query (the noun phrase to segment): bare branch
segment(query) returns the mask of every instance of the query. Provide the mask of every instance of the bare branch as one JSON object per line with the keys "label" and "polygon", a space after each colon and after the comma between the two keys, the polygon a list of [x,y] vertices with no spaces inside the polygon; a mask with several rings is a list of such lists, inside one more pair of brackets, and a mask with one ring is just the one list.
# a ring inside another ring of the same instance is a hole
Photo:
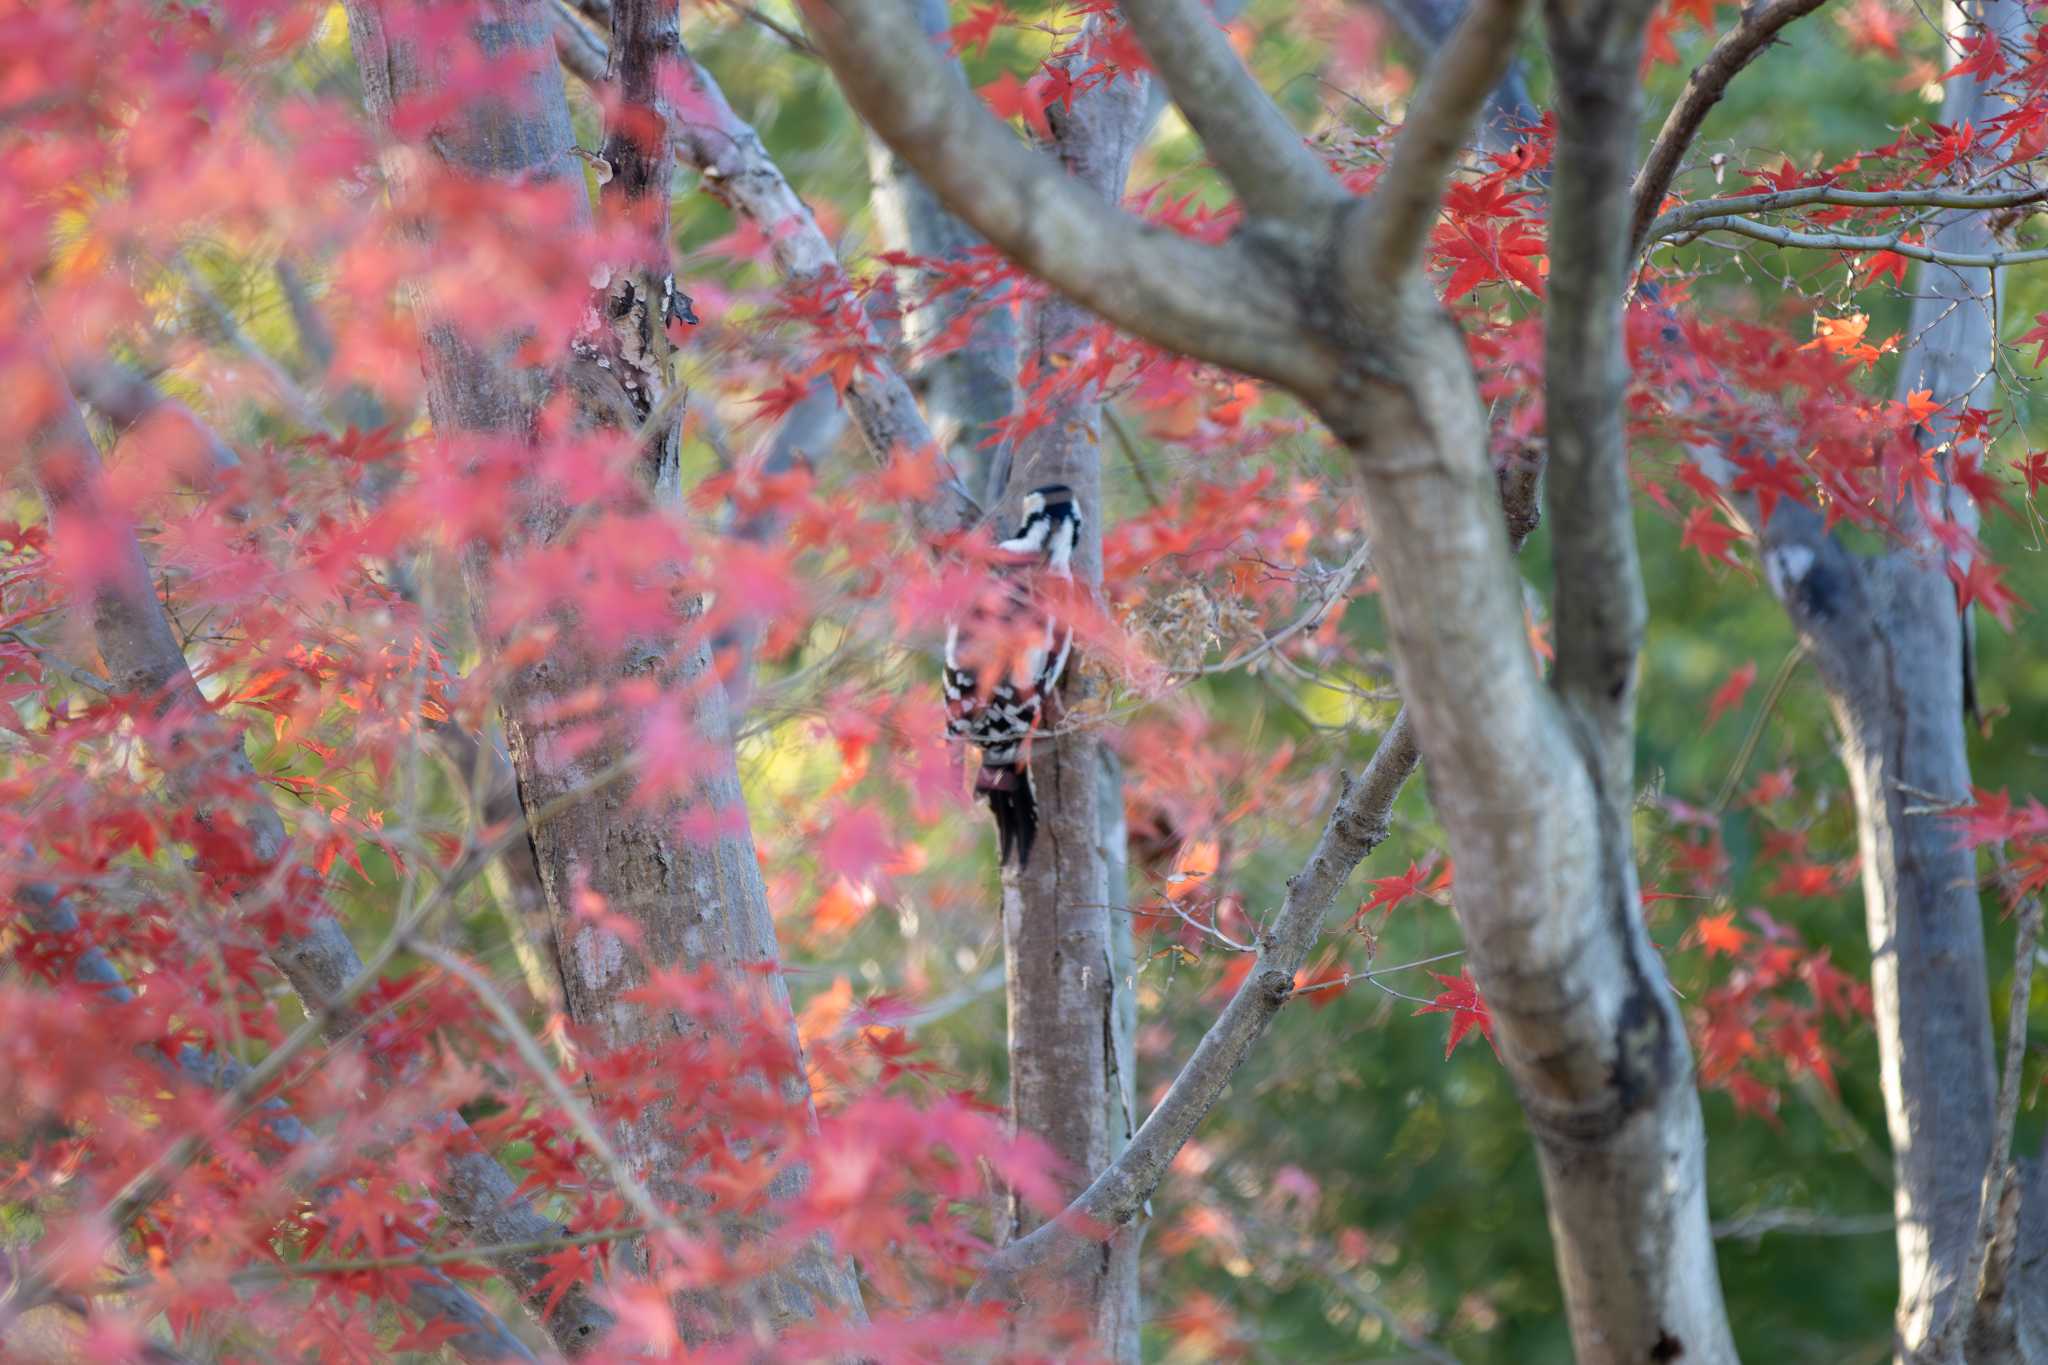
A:
{"label": "bare branch", "polygon": [[1939,189],[1906,189],[1882,191],[1857,191],[1828,186],[1811,186],[1790,190],[1716,198],[1679,206],[1654,220],[1645,234],[1645,242],[1690,231],[1711,219],[1777,212],[1812,205],[1873,208],[1940,208],[1986,210],[2025,206],[2048,201],[2048,188],[2032,187],[2000,191],[1982,191]]}
{"label": "bare branch", "polygon": [[1714,1223],[1711,1231],[1716,1239],[1755,1242],[1771,1232],[1811,1236],[1862,1236],[1890,1232],[1895,1226],[1894,1216],[1888,1213],[1855,1215],[1839,1215],[1804,1209],[1786,1208],[1758,1210]]}
{"label": "bare branch", "polygon": [[1916,261],[1956,268],[1993,269],[2048,260],[2048,248],[1979,252],[1953,251],[1902,240],[1898,235],[1888,236],[1806,232],[1776,227],[1737,217],[1709,219],[1691,230],[1698,232],[1726,232],[1785,247],[1851,252],[1890,252]]}
{"label": "bare branch", "polygon": [[831,0],[807,11],[815,39],[857,111],[965,221],[1014,259],[1095,313],[1128,331],[1184,353],[1304,392],[1322,392],[1338,372],[1334,360],[1303,340],[1292,292],[1262,259],[1237,245],[1209,246],[1145,225],[1076,185],[1047,157],[1028,149],[947,72],[900,0]]}
{"label": "bare branch", "polygon": [[216,469],[232,469],[241,463],[233,450],[184,403],[166,398],[146,376],[110,360],[98,363],[72,366],[66,377],[76,395],[118,428],[129,428],[160,415],[170,416],[188,425]]}
{"label": "bare branch", "polygon": [[1289,881],[1287,895],[1270,928],[1260,936],[1259,958],[1124,1151],[1054,1220],[996,1252],[986,1264],[974,1296],[1016,1298],[1041,1274],[1055,1276],[1075,1257],[1088,1254],[1143,1207],[1173,1159],[1217,1101],[1265,1027],[1294,993],[1294,982],[1322,928],[1324,917],[1358,862],[1388,837],[1391,807],[1420,759],[1405,710],[1383,735],[1361,779],[1347,782],[1306,865]]}
{"label": "bare branch", "polygon": [[1312,151],[1243,64],[1201,0],[1125,0],[1121,8],[1174,101],[1248,211],[1254,215],[1297,220],[1344,197],[1324,161]]}
{"label": "bare branch", "polygon": [[1430,66],[1397,139],[1392,158],[1373,189],[1362,227],[1345,243],[1347,284],[1356,302],[1383,289],[1383,280],[1417,267],[1450,176],[1463,153],[1480,112],[1510,66],[1528,0],[1476,0]]}
{"label": "bare branch", "polygon": [[1680,164],[1710,110],[1720,101],[1730,82],[1792,22],[1818,9],[1827,0],[1768,0],[1743,8],[1737,27],[1722,35],[1689,78],[1685,89],[1670,111],[1633,185],[1633,250],[1639,252]]}

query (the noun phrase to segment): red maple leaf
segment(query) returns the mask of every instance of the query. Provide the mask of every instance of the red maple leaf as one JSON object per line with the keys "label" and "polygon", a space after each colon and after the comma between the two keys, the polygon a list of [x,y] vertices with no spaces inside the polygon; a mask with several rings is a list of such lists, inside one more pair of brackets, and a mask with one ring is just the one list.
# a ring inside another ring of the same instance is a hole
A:
{"label": "red maple leaf", "polygon": [[1412,862],[1403,874],[1372,880],[1373,892],[1361,906],[1354,917],[1354,922],[1361,921],[1375,911],[1390,915],[1392,909],[1414,896],[1425,894],[1424,886],[1429,876],[1429,865]]}
{"label": "red maple leaf", "polygon": [[2016,344],[2022,346],[2031,343],[2038,343],[2036,354],[2031,364],[2035,369],[2041,368],[2044,358],[2048,358],[2048,312],[2042,312],[2035,316],[2033,328],[2018,338]]}
{"label": "red maple leaf", "polygon": [[946,36],[952,51],[956,56],[972,47],[978,55],[985,55],[996,28],[1013,22],[1014,17],[1000,2],[973,7],[966,19],[947,30]]}
{"label": "red maple leaf", "polygon": [[1731,910],[1718,915],[1700,917],[1694,924],[1691,937],[1709,957],[1719,954],[1732,958],[1738,956],[1748,940],[1749,934],[1733,925],[1735,912]]}
{"label": "red maple leaf", "polygon": [[1753,660],[1735,669],[1720,688],[1710,698],[1707,711],[1706,728],[1711,729],[1726,712],[1740,706],[1757,675],[1757,667]]}
{"label": "red maple leaf", "polygon": [[2003,571],[1988,559],[1980,557],[1973,561],[1967,570],[1960,569],[1952,560],[1948,567],[1948,574],[1956,586],[1959,609],[1965,609],[1974,602],[1980,604],[2009,632],[2012,628],[2012,612],[2018,600],[2013,593],[2002,584]]}
{"label": "red maple leaf", "polygon": [[1414,1015],[1442,1012],[1452,1015],[1445,1055],[1447,1060],[1462,1041],[1475,1027],[1499,1056],[1489,1011],[1476,985],[1471,979],[1468,971],[1462,971],[1455,978],[1434,972],[1430,974],[1445,988],[1431,1002],[1418,1008]]}
{"label": "red maple leaf", "polygon": [[1735,566],[1737,562],[1729,551],[1732,544],[1741,538],[1741,533],[1716,517],[1709,507],[1696,507],[1688,518],[1681,537],[1681,548],[1697,549],[1704,560]]}

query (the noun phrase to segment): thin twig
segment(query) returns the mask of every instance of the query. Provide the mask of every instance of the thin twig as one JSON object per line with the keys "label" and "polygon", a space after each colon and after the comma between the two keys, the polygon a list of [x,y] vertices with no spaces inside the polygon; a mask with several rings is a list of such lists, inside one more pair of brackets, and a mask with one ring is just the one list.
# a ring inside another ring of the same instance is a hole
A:
{"label": "thin twig", "polygon": [[587,1106],[572,1092],[549,1061],[518,1014],[489,981],[463,958],[432,945],[420,944],[417,953],[462,981],[496,1018],[525,1065],[605,1167],[625,1200],[651,1229],[677,1233],[682,1230],[630,1168]]}
{"label": "thin twig", "polygon": [[[239,1288],[328,1275],[351,1275],[420,1267],[487,1262],[500,1257],[525,1255],[626,1240],[644,1235],[647,1229],[639,1225],[624,1225],[606,1229],[524,1241],[429,1250],[357,1259],[316,1259],[292,1263],[253,1267],[229,1274],[227,1282]],[[93,1296],[125,1294],[163,1285],[163,1276],[140,1274],[114,1280],[81,1292]]]}
{"label": "thin twig", "polygon": [[1773,678],[1735,760],[1710,808],[1716,814],[1725,810],[1750,763],[1768,722],[1797,668],[1806,655],[1807,647],[1802,639],[1788,652]]}

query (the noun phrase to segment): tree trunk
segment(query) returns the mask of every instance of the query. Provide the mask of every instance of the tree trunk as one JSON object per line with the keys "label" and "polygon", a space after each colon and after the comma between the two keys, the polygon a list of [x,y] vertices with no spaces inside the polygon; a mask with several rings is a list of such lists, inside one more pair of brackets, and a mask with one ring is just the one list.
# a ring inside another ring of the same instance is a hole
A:
{"label": "tree trunk", "polygon": [[[1002,883],[1012,1122],[1047,1141],[1066,1168],[1060,1191],[1071,1200],[1111,1161],[1131,1131],[1127,1060],[1119,1062],[1120,1021],[1117,918],[1124,887],[1110,883],[1112,853],[1122,821],[1121,793],[1105,789],[1106,747],[1092,730],[1076,726],[1034,741],[1030,765],[1040,824],[1028,867],[1005,866]],[[1091,391],[1065,394],[1053,402],[1051,420],[999,454],[992,483],[998,526],[1013,526],[1020,499],[1032,488],[1061,482],[1073,488],[1085,520],[1075,562],[1076,582],[1099,594],[1102,579],[1101,404]],[[1071,113],[1052,109],[1053,149],[1071,176],[1111,202],[1118,201],[1151,106],[1149,82],[1124,80],[1098,87],[1075,99]],[[1135,1223],[1068,1287],[1076,1303],[1087,1306],[1099,1344],[1117,1360],[1135,1360],[1138,1335],[1137,1251],[1141,1233]],[[1079,335],[1097,321],[1087,310],[1057,296],[1045,302],[1029,326],[1024,363],[1046,376],[1082,358],[1073,355]],[[1042,1220],[1012,1193],[1006,1237],[1026,1235]],[[1085,685],[1079,669],[1070,665],[1064,693],[1069,703],[1081,699]]]}
{"label": "tree trunk", "polygon": [[[739,989],[764,992],[796,1049],[794,1021],[780,976],[736,971],[777,960],[773,928],[737,778],[723,690],[706,669],[707,649],[673,640],[641,642],[622,660],[602,660],[577,647],[573,625],[547,657],[512,674],[501,693],[508,743],[527,812],[586,793],[531,831],[556,931],[571,1016],[610,1049],[661,1044],[702,1025],[624,998],[656,969],[716,965]],[[572,229],[589,217],[546,7],[535,0],[482,0],[475,10],[480,47],[518,77],[524,100],[478,99],[428,141],[448,165],[488,183],[559,185],[563,222]],[[574,752],[560,744],[562,701],[651,672],[670,696],[684,700],[711,759],[687,799],[636,803],[629,779],[588,794],[597,776],[626,759],[631,738],[613,731],[597,744]],[[510,363],[515,339],[495,339],[486,353],[431,318],[424,318],[430,410],[439,431],[534,433],[550,381]],[[684,1338],[698,1343],[745,1327],[776,1332],[821,1311],[858,1316],[861,1304],[849,1269],[816,1243],[749,1287],[745,1304],[692,1293],[680,1303]],[[388,124],[396,104],[436,90],[442,72],[405,34],[400,0],[355,0],[349,7],[352,39],[371,112]],[[655,1104],[622,1127],[621,1148],[659,1198],[686,1206],[698,1203],[672,1106],[688,1098]],[[640,929],[637,951],[608,929],[574,913],[574,897],[586,886]],[[562,532],[569,509],[543,504],[521,529],[528,542],[545,542]],[[466,563],[481,623],[490,561],[478,550]],[[805,1175],[792,1167],[770,1189],[775,1196],[794,1194]]]}
{"label": "tree trunk", "polygon": [[[1941,549],[1914,508],[1900,507],[1909,542],[1874,559],[1853,556],[1804,509],[1780,510],[1765,533],[1765,564],[1773,587],[1815,658],[1840,730],[1840,749],[1855,800],[1882,1083],[1893,1155],[1900,1292],[1895,1322],[1901,1359],[1921,1360],[1952,1313],[1973,1313],[1979,1208],[1992,1147],[1996,1081],[1983,926],[1974,857],[1938,808],[1970,797],[1965,727],[1966,629]],[[1952,413],[1968,406],[1993,407],[1997,293],[1991,270],[1920,266],[1898,396],[1925,389]],[[1941,118],[1943,124],[1983,123],[2006,106],[1970,77],[1951,77]],[[1950,252],[1985,252],[1995,246],[1984,213],[1943,214],[1928,241]],[[2016,32],[2023,14],[2011,0],[1993,0],[1975,13],[1951,11],[1950,32]],[[1934,496],[1944,512],[1974,530],[1976,515],[1961,490],[1946,482]],[[2024,1357],[1970,1353],[1972,1361]]]}

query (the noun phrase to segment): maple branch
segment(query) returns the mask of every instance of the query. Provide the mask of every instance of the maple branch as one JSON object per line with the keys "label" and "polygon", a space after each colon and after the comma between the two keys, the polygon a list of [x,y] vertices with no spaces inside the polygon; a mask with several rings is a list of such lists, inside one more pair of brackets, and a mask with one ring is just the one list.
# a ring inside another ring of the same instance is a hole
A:
{"label": "maple branch", "polygon": [[856,110],[966,222],[1018,263],[1101,317],[1146,340],[1303,392],[1322,392],[1338,373],[1334,359],[1305,342],[1293,291],[1265,258],[1237,244],[1209,246],[1142,223],[1073,182],[1052,159],[1024,145],[957,81],[952,80],[900,0],[825,0],[806,11],[816,42]]}
{"label": "maple branch", "polygon": [[2048,260],[2048,248],[1978,252],[1953,251],[1905,241],[1899,236],[1812,233],[1776,227],[1738,217],[1713,218],[1689,229],[1695,233],[1725,232],[1785,247],[1852,252],[1889,252],[1920,262],[1958,268],[1993,269]]}
{"label": "maple branch", "polygon": [[1550,441],[1549,506],[1554,547],[1556,654],[1551,686],[1582,725],[1580,742],[1591,750],[1612,827],[1624,830],[1633,786],[1636,675],[1648,614],[1635,538],[1624,403],[1630,373],[1624,338],[1625,291],[1630,273],[1629,185],[1642,98],[1637,77],[1650,6],[1637,0],[1581,6],[1546,5],[1546,28],[1556,80],[1557,141],[1550,203],[1552,264],[1545,320],[1545,403]]}
{"label": "maple branch", "polygon": [[1632,195],[1632,254],[1639,253],[1649,236],[1650,227],[1684,157],[1710,110],[1720,101],[1731,81],[1773,41],[1778,33],[1794,21],[1818,9],[1827,0],[1768,0],[1743,7],[1737,27],[1722,35],[1691,74],[1678,101],[1672,107],[1635,179]]}
{"label": "maple branch", "polygon": [[1267,1025],[1294,994],[1294,984],[1333,901],[1360,861],[1388,837],[1391,807],[1420,759],[1405,708],[1382,736],[1362,776],[1355,782],[1348,778],[1303,869],[1290,879],[1283,904],[1270,927],[1259,935],[1258,959],[1125,1149],[1057,1217],[991,1255],[972,1293],[977,1300],[1023,1298],[1027,1283],[1041,1273],[1057,1276],[1070,1261],[1089,1254],[1141,1209],[1175,1157],[1213,1107]]}
{"label": "maple branch", "polygon": [[145,375],[109,360],[97,363],[70,366],[66,379],[78,397],[118,428],[129,428],[157,416],[170,416],[187,425],[216,469],[232,469],[241,463],[233,449],[185,404],[165,397]]}
{"label": "maple branch", "polygon": [[1342,245],[1348,267],[1346,277],[1355,306],[1368,307],[1388,279],[1416,269],[1451,175],[1465,149],[1477,117],[1514,61],[1516,40],[1529,0],[1476,0],[1430,65],[1395,143],[1393,154],[1369,196],[1362,224]]}
{"label": "maple branch", "polygon": [[1201,0],[1122,0],[1123,14],[1138,36],[1159,77],[1216,166],[1252,215],[1296,220],[1339,201],[1344,194],[1321,157],[1312,152],[1243,63]]}
{"label": "maple branch", "polygon": [[[537,1360],[497,1315],[438,1271],[427,1279],[407,1282],[408,1309],[425,1321],[446,1320],[462,1329],[449,1339],[449,1346],[468,1361]],[[37,933],[61,937],[80,932],[79,916],[50,883],[27,882],[16,889],[28,906],[31,924]],[[248,1068],[237,1060],[187,1044],[179,1047],[175,1067],[207,1088],[232,1090],[246,1078]],[[97,988],[112,1003],[127,1004],[137,998],[121,972],[97,945],[88,942],[74,959],[72,972],[79,981]],[[264,1125],[286,1147],[301,1147],[315,1136],[279,1099],[271,1098],[260,1107],[275,1112]],[[137,1275],[87,1292],[92,1294],[127,1293],[163,1283],[159,1273]],[[395,1264],[436,1264],[430,1253],[418,1252],[390,1258]],[[13,1314],[33,1305],[16,1296],[8,1308]],[[148,1048],[150,1060],[169,1064],[158,1049]],[[230,1280],[241,1285],[245,1278],[237,1275]]]}
{"label": "maple branch", "polygon": [[1800,1208],[1775,1208],[1758,1210],[1714,1223],[1711,1231],[1717,1240],[1737,1240],[1755,1243],[1770,1232],[1812,1236],[1863,1236],[1892,1231],[1897,1221],[1891,1213],[1838,1215]]}
{"label": "maple branch", "polygon": [[1811,186],[1788,190],[1711,199],[1680,206],[1653,220],[1645,235],[1646,242],[1688,231],[1711,219],[1777,212],[1810,205],[1876,208],[1935,208],[1992,210],[2048,202],[2048,186],[1999,191],[1978,191],[1938,189],[1907,189],[1880,191],[1845,190],[1831,186]]}
{"label": "maple branch", "polygon": [[[353,1275],[400,1269],[487,1263],[497,1257],[555,1251],[625,1241],[645,1235],[649,1229],[644,1225],[631,1224],[522,1242],[433,1249],[354,1259],[317,1259],[252,1267],[231,1273],[226,1280],[237,1287],[263,1285],[328,1275]],[[163,1276],[137,1274],[109,1281],[86,1291],[94,1296],[128,1294],[163,1283]]]}
{"label": "maple branch", "polygon": [[[586,85],[595,89],[604,81],[609,57],[607,44],[576,18],[576,10],[562,0],[552,0],[553,29],[557,53],[564,67]],[[608,20],[609,6],[604,10]]]}
{"label": "maple branch", "polygon": [[[1333,903],[1360,862],[1389,837],[1392,806],[1421,759],[1406,706],[1380,738],[1362,774],[1355,781],[1347,776],[1316,844],[1300,871],[1290,878],[1280,911],[1257,938],[1257,959],[1166,1092],[1121,1153],[1061,1213],[1026,1236],[1003,1246],[988,1259],[972,1293],[977,1300],[1019,1297],[1027,1283],[1042,1274],[1055,1276],[1076,1258],[1089,1255],[1142,1208],[1173,1160],[1223,1093],[1272,1018],[1297,992],[1295,984]],[[1540,464],[1518,460],[1499,473],[1501,501],[1512,550],[1519,551],[1539,521]]]}

